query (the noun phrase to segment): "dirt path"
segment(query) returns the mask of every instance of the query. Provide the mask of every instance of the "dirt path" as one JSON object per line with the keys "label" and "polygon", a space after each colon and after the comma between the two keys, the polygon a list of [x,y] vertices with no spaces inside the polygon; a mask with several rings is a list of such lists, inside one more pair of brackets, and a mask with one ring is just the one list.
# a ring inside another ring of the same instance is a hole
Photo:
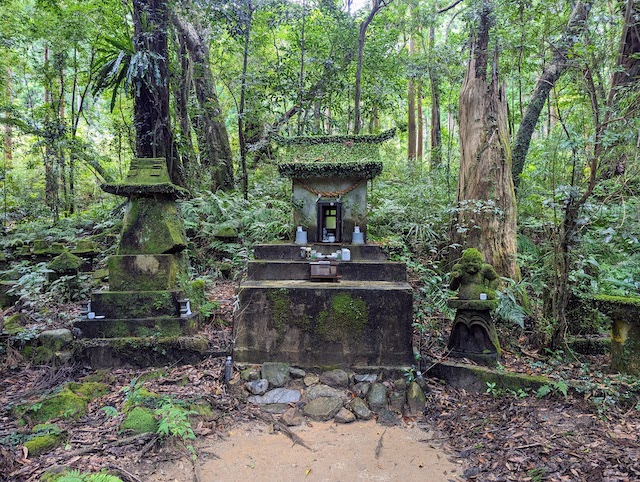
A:
{"label": "dirt path", "polygon": [[[372,421],[340,425],[330,422],[314,422],[310,425],[292,429],[312,450],[296,445],[285,435],[279,432],[270,433],[268,425],[255,423],[234,426],[224,439],[199,445],[198,478],[199,482],[292,481],[344,481],[367,480],[383,481],[402,480],[425,480],[435,482],[455,480],[461,467],[449,461],[449,457],[433,440],[434,434],[419,428],[383,427]],[[187,460],[157,465],[146,480],[152,482],[193,481],[193,468]]]}

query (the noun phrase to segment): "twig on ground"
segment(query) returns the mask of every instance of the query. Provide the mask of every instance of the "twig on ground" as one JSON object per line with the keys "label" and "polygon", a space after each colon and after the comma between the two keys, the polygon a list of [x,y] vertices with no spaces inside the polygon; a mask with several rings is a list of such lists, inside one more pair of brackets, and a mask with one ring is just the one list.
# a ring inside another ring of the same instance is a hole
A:
{"label": "twig on ground", "polygon": [[276,428],[282,432],[292,440],[294,444],[298,444],[311,451],[313,451],[298,435],[293,432],[285,425],[282,422],[275,420],[271,415],[267,416],[261,413],[256,416],[267,423],[271,423]]}
{"label": "twig on ground", "polygon": [[159,436],[155,435],[139,452],[137,456],[137,461],[139,462],[142,458],[155,444],[159,438]]}
{"label": "twig on ground", "polygon": [[124,482],[144,482],[140,478],[121,467],[119,466],[113,465],[107,468],[110,470],[116,472],[122,478],[126,479],[126,481]]}
{"label": "twig on ground", "polygon": [[380,457],[383,446],[383,438],[386,432],[386,428],[383,433],[381,435],[375,450],[375,458],[378,459]]}

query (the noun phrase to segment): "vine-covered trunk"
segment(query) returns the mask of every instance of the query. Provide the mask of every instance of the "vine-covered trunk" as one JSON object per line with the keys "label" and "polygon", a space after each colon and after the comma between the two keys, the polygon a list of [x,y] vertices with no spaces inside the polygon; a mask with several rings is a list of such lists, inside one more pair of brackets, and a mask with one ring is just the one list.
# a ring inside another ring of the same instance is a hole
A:
{"label": "vine-covered trunk", "polygon": [[472,45],[472,55],[462,86],[460,98],[460,128],[461,162],[457,194],[458,206],[458,216],[453,231],[455,241],[465,248],[473,247],[480,250],[488,263],[492,264],[500,275],[516,279],[520,277],[516,261],[516,215],[515,196],[511,174],[511,162],[507,121],[507,105],[504,86],[499,84],[497,72],[497,55],[494,61],[490,84],[486,79],[490,6],[486,3],[482,13],[478,39]]}
{"label": "vine-covered trunk", "polygon": [[197,29],[183,18],[173,15],[172,22],[178,30],[187,47],[192,63],[193,73],[193,82],[198,103],[198,107],[196,111],[196,128],[201,165],[210,171],[211,179],[211,191],[220,189],[227,190],[233,188],[233,171],[232,154],[228,134],[217,95],[215,82],[210,67],[208,41],[199,34],[203,29]]}

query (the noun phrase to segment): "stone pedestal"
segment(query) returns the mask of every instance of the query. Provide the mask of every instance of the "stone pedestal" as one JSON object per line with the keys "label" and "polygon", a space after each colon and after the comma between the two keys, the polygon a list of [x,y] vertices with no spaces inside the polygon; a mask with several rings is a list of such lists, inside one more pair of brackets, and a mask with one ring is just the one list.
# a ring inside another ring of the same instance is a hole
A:
{"label": "stone pedestal", "polygon": [[448,305],[456,310],[456,315],[453,324],[447,347],[450,351],[449,356],[457,358],[467,358],[478,363],[491,366],[495,365],[501,354],[499,343],[491,313],[496,304],[496,300],[449,300]]}
{"label": "stone pedestal", "polygon": [[[353,250],[356,256],[350,261],[337,261],[337,268],[341,277],[339,282],[329,283],[315,282],[310,279],[309,261],[300,260],[300,247],[296,245],[261,245],[255,251],[257,259],[249,263],[248,278],[241,286],[239,315],[236,324],[235,361],[261,363],[268,361],[281,361],[308,367],[332,365],[345,367],[408,366],[412,363],[412,290],[406,279],[405,264],[383,261],[379,248],[370,245],[368,250]],[[331,247],[314,244],[313,249],[330,251]],[[359,255],[368,251],[372,254],[371,259]]]}

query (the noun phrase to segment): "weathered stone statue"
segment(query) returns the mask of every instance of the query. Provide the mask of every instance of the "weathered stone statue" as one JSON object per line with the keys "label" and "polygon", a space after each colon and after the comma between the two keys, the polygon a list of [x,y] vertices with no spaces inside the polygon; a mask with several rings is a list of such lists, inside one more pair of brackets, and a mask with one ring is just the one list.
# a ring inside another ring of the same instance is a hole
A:
{"label": "weathered stone statue", "polygon": [[495,290],[498,284],[498,275],[492,266],[484,261],[483,255],[476,248],[469,248],[464,251],[460,263],[455,264],[452,271],[450,287],[458,290],[457,300],[480,300],[482,292],[486,295],[485,299],[490,300],[495,299]]}
{"label": "weathered stone statue", "polygon": [[452,289],[458,289],[458,296],[449,300],[449,306],[457,310],[448,344],[451,356],[468,358],[477,362],[491,365],[495,363],[501,352],[491,313],[497,304],[495,291],[498,286],[499,278],[493,267],[489,264],[485,263],[482,255],[476,248],[469,248],[463,252],[461,261],[453,267],[450,285]]}

